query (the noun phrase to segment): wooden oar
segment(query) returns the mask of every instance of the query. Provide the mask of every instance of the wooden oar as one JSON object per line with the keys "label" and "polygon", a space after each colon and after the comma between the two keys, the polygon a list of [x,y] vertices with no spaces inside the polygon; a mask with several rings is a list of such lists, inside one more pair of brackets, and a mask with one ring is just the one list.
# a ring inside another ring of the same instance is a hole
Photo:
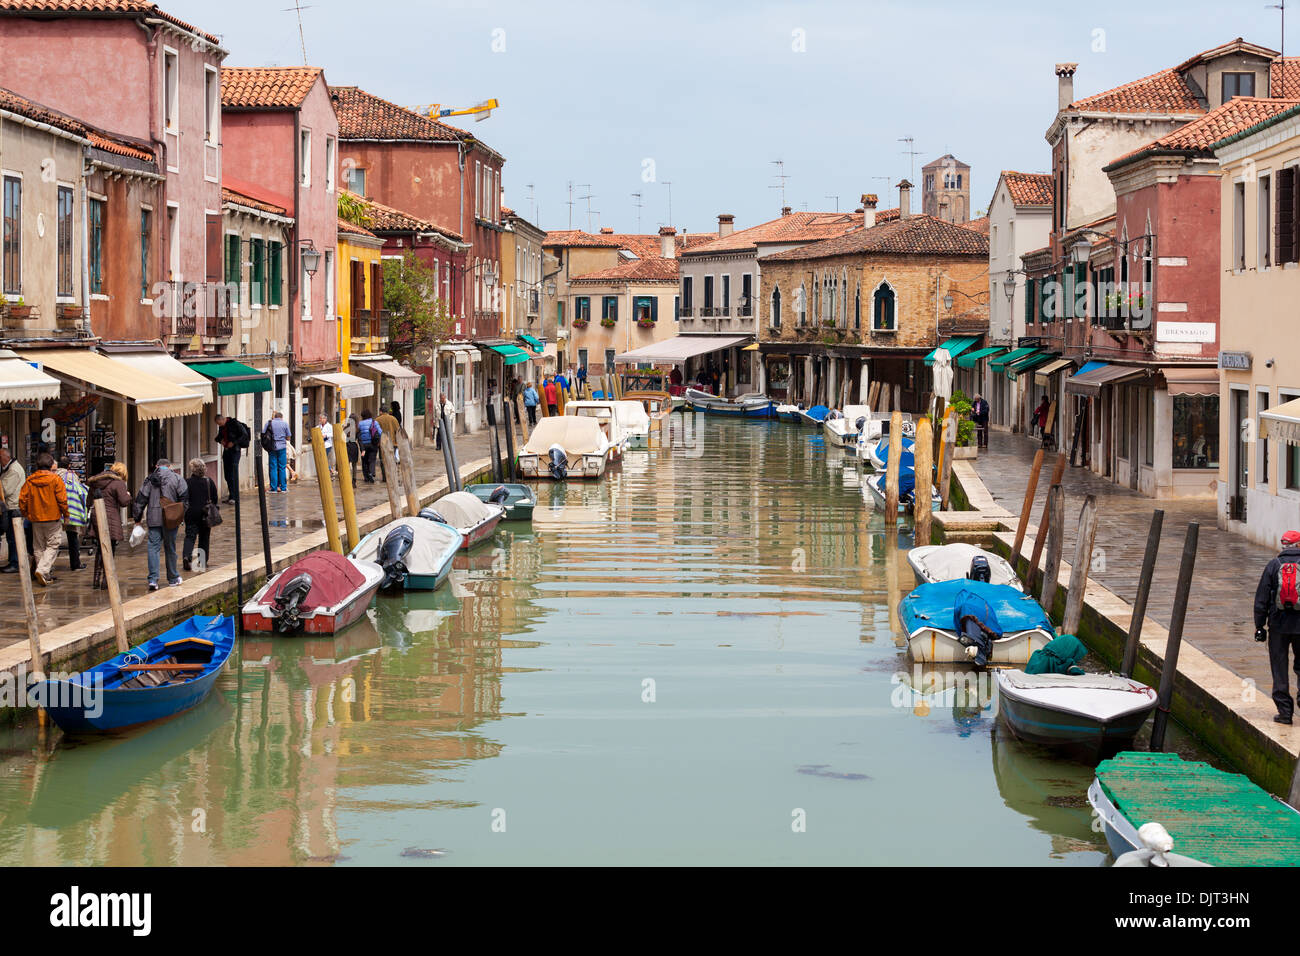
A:
{"label": "wooden oar", "polygon": [[120,666],[119,670],[125,672],[152,671],[178,671],[187,672],[202,671],[207,665],[200,663],[187,664],[167,663],[140,663]]}

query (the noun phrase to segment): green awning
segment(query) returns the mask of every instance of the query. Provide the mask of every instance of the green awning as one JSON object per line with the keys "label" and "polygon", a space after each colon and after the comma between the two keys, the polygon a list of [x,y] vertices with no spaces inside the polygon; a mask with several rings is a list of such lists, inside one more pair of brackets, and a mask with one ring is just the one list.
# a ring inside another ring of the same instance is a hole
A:
{"label": "green awning", "polygon": [[490,345],[489,348],[494,352],[502,356],[507,367],[529,361],[529,356],[527,352],[517,346],[509,345]]}
{"label": "green awning", "polygon": [[1038,350],[1031,347],[1021,347],[1013,350],[990,361],[990,368],[994,370],[1000,370],[1009,364],[1022,360]]}
{"label": "green awning", "polygon": [[258,393],[272,391],[269,373],[232,361],[190,363],[190,368],[215,382],[217,395],[224,396]]}
{"label": "green awning", "polygon": [[925,357],[924,361],[927,366],[933,365],[935,353],[940,349],[946,349],[950,356],[955,359],[958,354],[968,349],[979,341],[979,336],[973,337],[955,337],[947,340]]}
{"label": "green awning", "polygon": [[982,349],[962,355],[957,361],[958,367],[970,369],[974,368],[979,360],[1004,351],[1006,347],[996,346]]}
{"label": "green awning", "polygon": [[1059,354],[1051,352],[1039,352],[1007,367],[1005,371],[1008,378],[1016,378],[1020,373],[1032,371],[1059,358]]}
{"label": "green awning", "polygon": [[518,333],[517,338],[527,344],[535,353],[542,353],[544,350],[544,343],[540,340],[532,336],[525,333]]}

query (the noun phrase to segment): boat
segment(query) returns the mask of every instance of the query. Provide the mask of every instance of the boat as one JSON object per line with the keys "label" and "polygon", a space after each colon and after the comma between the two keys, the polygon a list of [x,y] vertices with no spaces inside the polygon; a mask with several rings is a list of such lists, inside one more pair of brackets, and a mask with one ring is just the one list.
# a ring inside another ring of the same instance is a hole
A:
{"label": "boat", "polygon": [[465,490],[483,501],[496,503],[505,509],[504,521],[531,521],[536,501],[536,495],[529,486],[516,483],[495,484],[491,483],[469,485]]}
{"label": "boat", "polygon": [[729,399],[688,387],[685,392],[687,407],[704,413],[737,417],[768,419],[774,417],[775,403],[765,395],[749,394],[738,396],[734,399]]}
{"label": "boat", "polygon": [[914,548],[907,552],[907,559],[913,570],[918,585],[923,584],[970,577],[974,560],[981,557],[988,563],[990,583],[1007,585],[1023,591],[1021,582],[1010,564],[1001,556],[966,543],[954,543],[946,545],[933,545]]}
{"label": "boat", "polygon": [[956,616],[959,602],[970,596],[984,602],[996,617],[997,632],[1002,635],[991,641],[992,652],[988,656],[989,663],[1014,665],[1027,663],[1033,652],[1043,647],[1056,636],[1050,620],[1034,598],[1008,586],[969,580],[960,579],[918,586],[900,602],[899,613],[912,655],[920,662],[970,661],[972,648],[960,638]]}
{"label": "boat", "polygon": [[397,519],[364,537],[349,554],[351,559],[377,563],[383,568],[385,575],[380,590],[437,590],[450,572],[453,559],[464,543],[464,536],[456,529],[446,524],[421,517],[406,516]]}
{"label": "boat", "polygon": [[235,618],[219,615],[193,617],[151,639],[92,668],[64,678],[50,677],[33,685],[29,692],[30,699],[39,704],[56,724],[67,733],[100,733],[118,730],[172,717],[196,706],[210,693],[217,677],[231,655],[235,636]]}
{"label": "boat", "polygon": [[[877,510],[883,511],[886,506],[885,482],[887,475],[883,471],[866,477],[862,482]],[[899,475],[900,491],[898,508],[900,513],[907,513],[913,511],[913,500],[915,481],[915,473],[911,470],[901,470]],[[941,499],[937,489],[931,487],[931,511],[939,510]]]}
{"label": "boat", "polygon": [[831,412],[822,423],[827,444],[837,447],[856,450],[859,434],[862,430],[877,438],[882,434],[879,420],[873,418],[869,407],[864,405],[849,405],[844,408],[843,412]]}
{"label": "boat", "polygon": [[1028,674],[1018,669],[998,669],[995,674],[1000,696],[999,712],[1017,737],[1031,742],[1073,748],[1092,754],[1113,752],[1129,745],[1156,706],[1156,691],[1141,682],[1115,674]]}
{"label": "boat", "polygon": [[456,491],[443,496],[419,512],[419,517],[448,525],[462,535],[461,550],[467,550],[492,537],[496,527],[505,516],[505,509],[501,504],[481,500],[472,493],[465,491]]}
{"label": "boat", "polygon": [[564,410],[564,416],[588,417],[597,421],[608,440],[614,459],[621,458],[624,450],[628,447],[628,437],[618,413],[618,402],[611,398],[602,400],[594,400],[574,401],[566,403]]}
{"label": "boat", "polygon": [[599,479],[604,475],[612,457],[611,445],[599,422],[595,418],[565,415],[540,419],[519,453],[519,471],[524,478],[548,478],[559,481],[569,479]]}
{"label": "boat", "polygon": [[645,449],[649,447],[651,428],[651,419],[643,403],[639,400],[623,398],[613,402],[615,418],[624,435],[625,449]]}
{"label": "boat", "polygon": [[1143,849],[1145,842],[1139,832],[1149,822],[1161,823],[1182,855],[1210,866],[1296,866],[1300,861],[1300,813],[1241,775],[1220,770],[1205,763],[1185,760],[1176,754],[1125,751],[1099,764],[1086,796],[1101,822],[1111,851],[1116,856]]}
{"label": "boat", "polygon": [[[860,433],[858,445],[858,457],[878,471],[884,471],[888,465],[889,435],[883,435],[875,440],[865,439]],[[900,467],[906,470],[915,468],[914,453],[915,439],[905,435],[901,441],[902,452],[900,456]]]}
{"label": "boat", "polygon": [[802,410],[800,406],[793,404],[776,404],[774,411],[775,417],[780,420],[796,424],[801,422],[801,414]]}
{"label": "boat", "polygon": [[824,422],[830,410],[826,405],[815,405],[807,409],[800,409],[797,414],[800,422],[805,425],[819,429],[822,428]]}
{"label": "boat", "polygon": [[641,403],[649,420],[649,431],[652,435],[657,432],[663,432],[668,427],[666,423],[674,408],[679,407],[682,402],[665,391],[642,391],[624,391],[622,401],[637,401]]}
{"label": "boat", "polygon": [[273,576],[242,608],[242,624],[244,632],[313,633],[337,633],[362,617],[386,575],[378,563],[349,558],[324,549],[310,554]]}

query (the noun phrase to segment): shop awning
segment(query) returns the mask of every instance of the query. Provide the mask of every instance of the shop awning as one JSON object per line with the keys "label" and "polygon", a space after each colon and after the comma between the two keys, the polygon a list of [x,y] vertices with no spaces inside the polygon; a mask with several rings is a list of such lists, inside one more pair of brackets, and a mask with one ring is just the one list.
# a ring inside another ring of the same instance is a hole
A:
{"label": "shop awning", "polygon": [[978,342],[979,336],[972,337],[955,337],[945,340],[942,344],[925,356],[924,363],[928,366],[934,365],[934,356],[940,348],[948,351],[950,357],[954,359],[961,353],[965,351]]}
{"label": "shop awning", "polygon": [[0,403],[28,402],[44,400],[53,400],[59,397],[61,381],[38,370],[31,364],[10,350],[0,350]]}
{"label": "shop awning", "polygon": [[1167,383],[1169,395],[1219,395],[1219,372],[1217,367],[1163,367],[1161,371]]}
{"label": "shop awning", "polygon": [[39,364],[42,370],[77,389],[135,406],[140,420],[151,421],[202,413],[204,398],[186,387],[140,370],[119,360],[85,349],[56,349],[47,351],[39,350],[21,353],[25,360]]}
{"label": "shop awning", "polygon": [[[469,361],[477,362],[482,360],[482,356],[481,352],[477,347],[467,343],[461,342],[442,344],[438,348],[438,354],[453,353],[467,357]],[[460,364],[459,358],[456,364]]]}
{"label": "shop awning", "polygon": [[1030,347],[1022,347],[1013,350],[990,361],[990,368],[995,371],[1003,370],[1009,364],[1019,361],[1036,352],[1037,349]]}
{"label": "shop awning", "polygon": [[1007,350],[1002,346],[993,346],[964,354],[959,357],[956,362],[958,367],[970,369],[975,367],[978,361]]}
{"label": "shop awning", "polygon": [[525,333],[518,333],[517,338],[525,343],[535,352],[540,353],[544,351],[544,343],[540,340],[532,336]]}
{"label": "shop awning", "polygon": [[394,386],[397,390],[412,390],[418,388],[422,378],[421,374],[390,359],[384,359],[373,361],[357,358],[353,358],[350,366],[360,371],[374,371],[381,375],[392,379]]}
{"label": "shop awning", "polygon": [[1041,352],[1025,358],[1005,368],[1005,373],[1008,378],[1015,378],[1022,373],[1033,371],[1059,358],[1058,353]]}
{"label": "shop awning", "polygon": [[1260,437],[1273,438],[1289,444],[1300,445],[1300,399],[1293,399],[1274,408],[1260,413]]}
{"label": "shop awning", "polygon": [[1115,384],[1144,375],[1146,369],[1139,367],[1114,365],[1102,363],[1090,363],[1093,367],[1086,366],[1065,382],[1065,389],[1067,393],[1094,397],[1099,396],[1102,385]]}
{"label": "shop awning", "polygon": [[510,366],[522,363],[528,361],[530,357],[528,352],[516,346],[510,345],[489,345],[485,347],[502,357],[506,366]]}
{"label": "shop awning", "polygon": [[213,362],[190,363],[190,368],[213,381],[216,385],[216,393],[220,396],[250,394],[271,391],[270,373],[234,361],[217,361]]}
{"label": "shop awning", "polygon": [[341,372],[325,372],[311,375],[304,380],[306,384],[326,385],[338,389],[340,393],[340,398],[349,399],[365,398],[375,395],[375,384],[373,380]]}
{"label": "shop awning", "polygon": [[125,363],[143,372],[179,385],[201,396],[205,404],[213,401],[212,380],[200,374],[160,349],[135,351],[110,351],[106,352],[113,360]]}
{"label": "shop awning", "polygon": [[642,347],[616,356],[614,361],[618,364],[679,364],[691,358],[748,343],[750,336],[725,336],[679,335],[667,340]]}
{"label": "shop awning", "polygon": [[1050,376],[1073,364],[1072,360],[1066,359],[1057,359],[1037,369],[1035,376],[1036,383],[1046,386],[1050,384]]}

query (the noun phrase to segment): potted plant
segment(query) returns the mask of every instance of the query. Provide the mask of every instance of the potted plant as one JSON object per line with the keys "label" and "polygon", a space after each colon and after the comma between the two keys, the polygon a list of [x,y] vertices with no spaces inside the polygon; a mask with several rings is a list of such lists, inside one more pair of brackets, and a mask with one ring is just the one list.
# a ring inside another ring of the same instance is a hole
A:
{"label": "potted plant", "polygon": [[641,317],[637,322],[638,327],[645,329],[651,329],[655,327],[656,323],[653,319],[646,317]]}
{"label": "potted plant", "polygon": [[585,329],[589,324],[589,320],[584,318],[575,318],[572,322],[572,327],[578,329]]}
{"label": "potted plant", "polygon": [[602,318],[600,323],[603,328],[614,328],[616,324],[616,320],[609,317]]}
{"label": "potted plant", "polygon": [[26,305],[24,298],[20,295],[16,301],[10,302],[7,307],[8,315],[12,318],[19,320],[25,320],[31,317],[32,307]]}
{"label": "potted plant", "polygon": [[957,435],[953,456],[954,460],[973,459],[977,457],[978,451],[976,443],[976,425],[972,418],[973,404],[961,390],[955,390],[948,407],[958,413]]}
{"label": "potted plant", "polygon": [[80,305],[69,303],[61,303],[58,307],[56,321],[59,328],[74,328],[78,326],[82,319],[83,311]]}

